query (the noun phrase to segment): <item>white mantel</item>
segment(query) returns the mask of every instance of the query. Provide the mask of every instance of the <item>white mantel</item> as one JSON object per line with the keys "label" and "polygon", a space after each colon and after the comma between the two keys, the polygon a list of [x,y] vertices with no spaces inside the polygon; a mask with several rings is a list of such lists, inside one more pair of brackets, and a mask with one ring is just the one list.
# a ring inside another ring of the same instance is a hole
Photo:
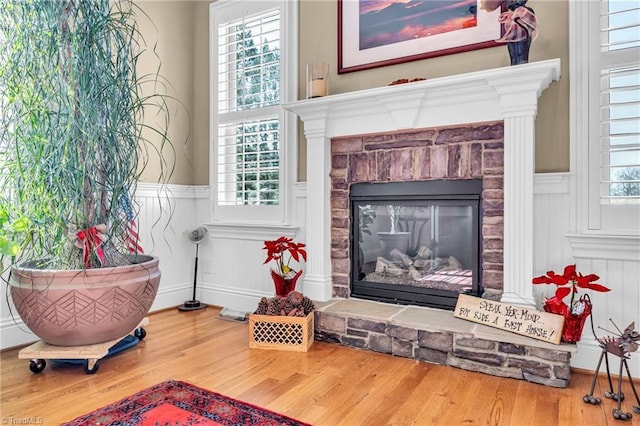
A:
{"label": "white mantel", "polygon": [[304,286],[305,294],[316,301],[328,301],[332,295],[330,247],[331,240],[330,183],[331,158],[330,141],[334,137],[500,120],[504,120],[504,293],[501,301],[515,304],[534,303],[531,281],[533,274],[533,199],[535,124],[539,95],[554,81],[560,78],[560,58],[538,62],[365,90],[293,102],[283,107],[298,115],[304,123],[304,129],[307,140],[307,237],[308,258]]}

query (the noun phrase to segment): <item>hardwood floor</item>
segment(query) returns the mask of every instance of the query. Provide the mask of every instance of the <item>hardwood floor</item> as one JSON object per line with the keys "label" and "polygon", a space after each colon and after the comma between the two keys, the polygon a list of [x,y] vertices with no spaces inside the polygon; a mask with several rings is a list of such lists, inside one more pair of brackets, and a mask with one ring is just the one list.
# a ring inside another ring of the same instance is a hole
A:
{"label": "hardwood floor", "polygon": [[[1,356],[1,423],[6,424],[34,424],[55,425],[116,401],[138,391],[168,379],[182,380],[317,425],[427,425],[480,424],[503,425],[593,425],[640,424],[640,414],[635,414],[631,422],[614,421],[611,412],[615,402],[607,399],[599,406],[587,405],[581,400],[591,386],[591,376],[575,371],[568,389],[556,389],[512,379],[502,378],[319,342],[315,342],[308,353],[248,349],[248,325],[217,319],[218,308],[209,307],[202,311],[180,313],[176,309],[151,314],[146,339],[134,348],[100,362],[99,372],[92,375],[84,374],[82,366],[48,365],[41,374],[30,373],[28,360],[18,360],[18,348],[2,351]],[[625,383],[623,389],[627,396],[622,408],[627,412],[635,402],[630,387]],[[601,377],[595,393],[600,397],[605,387],[605,378]]]}

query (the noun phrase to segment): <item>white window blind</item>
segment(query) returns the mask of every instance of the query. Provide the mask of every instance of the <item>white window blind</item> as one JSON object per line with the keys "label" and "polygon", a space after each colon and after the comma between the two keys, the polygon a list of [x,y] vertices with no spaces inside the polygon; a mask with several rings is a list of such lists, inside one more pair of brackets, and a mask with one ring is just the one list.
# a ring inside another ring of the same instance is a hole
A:
{"label": "white window blind", "polygon": [[267,119],[251,121],[239,121],[218,125],[218,141],[219,145],[218,158],[218,194],[218,205],[273,204],[278,204],[279,176],[279,123],[277,119]]}
{"label": "white window blind", "polygon": [[218,24],[216,29],[217,57],[218,72],[217,77],[217,205],[223,206],[246,205],[278,205],[280,201],[281,173],[281,137],[280,78],[281,66],[280,43],[280,9],[245,16]]}
{"label": "white window blind", "polygon": [[600,83],[601,114],[600,145],[600,198],[602,204],[640,204],[640,3],[636,1],[622,0],[602,1],[600,21],[601,74]]}

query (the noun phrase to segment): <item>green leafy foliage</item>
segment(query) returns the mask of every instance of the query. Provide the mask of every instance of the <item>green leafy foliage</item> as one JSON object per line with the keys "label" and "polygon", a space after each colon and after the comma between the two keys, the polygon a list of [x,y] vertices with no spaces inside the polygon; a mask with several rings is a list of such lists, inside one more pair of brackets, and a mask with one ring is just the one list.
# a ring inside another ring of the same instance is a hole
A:
{"label": "green leafy foliage", "polygon": [[[158,74],[137,75],[137,61],[144,48],[144,41],[138,30],[135,12],[139,11],[131,0],[23,0],[2,2],[0,9],[0,187],[4,242],[3,251],[19,259],[36,259],[45,262],[47,267],[61,269],[118,265],[127,262],[125,246],[129,218],[123,212],[134,191],[137,181],[151,154],[158,154],[162,160],[159,181],[165,181],[172,171],[162,156],[164,147],[170,144],[167,138],[168,115],[165,95],[157,94]],[[89,266],[83,260],[83,252],[73,243],[79,231],[103,225],[107,227],[105,243],[110,245],[106,263],[98,262],[93,255]],[[165,128],[151,127],[144,120],[145,109],[165,118]]]}
{"label": "green leafy foliage", "polygon": [[4,209],[0,209],[0,265],[6,256],[12,259],[16,257],[21,249],[18,242],[17,243],[18,237],[28,235],[29,222],[26,217],[20,217],[11,222],[9,216]]}

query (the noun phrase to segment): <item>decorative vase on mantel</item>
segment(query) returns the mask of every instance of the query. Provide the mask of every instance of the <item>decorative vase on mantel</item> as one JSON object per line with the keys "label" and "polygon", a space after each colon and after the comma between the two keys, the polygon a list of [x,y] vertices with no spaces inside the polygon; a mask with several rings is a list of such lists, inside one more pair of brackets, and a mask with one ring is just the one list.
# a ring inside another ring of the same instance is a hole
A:
{"label": "decorative vase on mantel", "polygon": [[287,277],[282,275],[271,269],[271,276],[274,283],[275,290],[276,296],[281,297],[286,297],[291,291],[295,290],[297,282],[303,271],[301,270],[293,274],[289,274]]}
{"label": "decorative vase on mantel", "polygon": [[517,65],[529,62],[529,52],[532,41],[536,38],[538,31],[538,25],[534,10],[526,5],[527,0],[507,0],[503,1],[491,1],[486,3],[489,4],[488,11],[492,11],[499,7],[504,6],[504,10],[499,16],[498,20],[504,29],[502,37],[495,41],[507,44],[511,65]]}

